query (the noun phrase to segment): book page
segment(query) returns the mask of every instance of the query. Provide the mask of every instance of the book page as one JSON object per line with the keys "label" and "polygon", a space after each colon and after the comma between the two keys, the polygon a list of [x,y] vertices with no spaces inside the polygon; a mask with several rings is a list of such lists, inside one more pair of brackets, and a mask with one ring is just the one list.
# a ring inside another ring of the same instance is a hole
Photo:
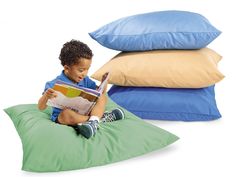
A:
{"label": "book page", "polygon": [[68,83],[58,80],[53,87],[53,88],[57,94],[57,97],[49,99],[47,103],[47,105],[62,109],[64,108],[68,108],[73,110],[77,112],[82,115],[88,115],[90,111],[95,104],[100,94],[97,90],[95,90],[83,87],[80,87],[73,84]]}
{"label": "book page", "polygon": [[88,115],[92,106],[96,103],[92,101],[91,101],[80,96],[74,97],[68,97],[61,93],[62,92],[56,91],[57,93],[57,97],[55,98],[49,99],[47,104],[51,106],[56,107],[61,109],[68,108],[74,110],[76,112],[77,112],[82,115]]}

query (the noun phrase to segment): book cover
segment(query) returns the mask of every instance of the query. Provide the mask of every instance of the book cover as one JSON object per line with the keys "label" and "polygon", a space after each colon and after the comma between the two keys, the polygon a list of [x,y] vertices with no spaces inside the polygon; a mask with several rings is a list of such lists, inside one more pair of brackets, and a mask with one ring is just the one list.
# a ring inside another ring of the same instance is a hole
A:
{"label": "book cover", "polygon": [[76,85],[64,82],[60,80],[58,80],[55,84],[53,88],[56,92],[57,93],[57,97],[48,100],[47,105],[62,109],[64,108],[68,108],[73,110],[77,112],[82,115],[88,115],[93,107],[96,103],[97,100],[103,92],[108,82],[109,73],[105,73],[103,77],[103,79],[100,85],[97,90],[95,90],[83,87],[80,87]]}

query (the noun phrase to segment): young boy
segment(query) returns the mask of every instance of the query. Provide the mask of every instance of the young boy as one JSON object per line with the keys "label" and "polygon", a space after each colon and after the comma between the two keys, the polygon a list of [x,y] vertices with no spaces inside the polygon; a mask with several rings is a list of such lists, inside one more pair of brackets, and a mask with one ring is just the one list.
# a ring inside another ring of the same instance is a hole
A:
{"label": "young boy", "polygon": [[[91,49],[85,44],[76,40],[72,40],[64,44],[60,54],[59,58],[64,69],[61,74],[51,81],[47,82],[42,96],[38,102],[38,108],[43,111],[47,106],[46,104],[48,100],[57,96],[55,91],[52,88],[57,80],[61,80],[68,83],[72,83],[76,85],[93,89],[97,88],[95,82],[90,79],[87,74],[92,62],[92,57],[93,55]],[[109,122],[124,119],[124,113],[121,109],[117,108],[109,112],[104,112],[106,103],[107,102],[106,91],[100,96],[100,97],[88,116],[82,115],[70,109],[60,109],[53,107],[53,111],[51,116],[51,120],[57,123],[67,125],[73,126],[77,132],[88,138],[92,137],[97,132],[99,121],[105,122]]]}

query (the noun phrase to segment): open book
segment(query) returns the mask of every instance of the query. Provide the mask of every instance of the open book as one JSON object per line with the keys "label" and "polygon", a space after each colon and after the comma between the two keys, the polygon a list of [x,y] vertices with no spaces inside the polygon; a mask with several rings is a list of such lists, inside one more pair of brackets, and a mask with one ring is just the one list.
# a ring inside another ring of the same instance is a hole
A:
{"label": "open book", "polygon": [[107,83],[108,83],[109,73],[105,73],[101,82],[100,86],[95,90],[83,87],[80,87],[76,85],[68,83],[58,80],[55,84],[53,88],[56,92],[57,93],[57,97],[48,100],[47,105],[62,109],[64,108],[68,108],[73,110],[77,112],[82,115],[88,115],[96,103],[97,100],[101,95],[106,87]]}

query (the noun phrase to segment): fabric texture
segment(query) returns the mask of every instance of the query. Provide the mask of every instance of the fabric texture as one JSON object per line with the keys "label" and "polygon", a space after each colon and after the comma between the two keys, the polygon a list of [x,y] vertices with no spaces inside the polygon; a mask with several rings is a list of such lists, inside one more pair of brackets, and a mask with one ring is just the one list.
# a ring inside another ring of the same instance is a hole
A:
{"label": "fabric texture", "polygon": [[205,47],[217,37],[222,33],[217,29],[203,16],[199,14],[191,12],[183,11],[158,11],[160,12],[155,12],[140,14],[122,18],[105,25],[93,32],[89,33],[92,38],[105,47],[116,50],[123,51],[139,51],[159,49],[199,49]]}
{"label": "fabric texture", "polygon": [[[127,159],[147,153],[164,147],[176,141],[178,137],[160,128],[145,122],[131,113],[125,110],[125,118],[126,119],[108,123],[101,123],[99,129],[94,137],[88,139],[76,134],[75,130],[71,127],[54,123],[50,120],[51,108],[49,108],[44,111],[39,111],[36,104],[28,104],[24,105],[18,105],[5,109],[5,111],[10,117],[21,139],[23,148],[23,162],[22,169],[26,171],[41,172],[47,172],[71,170],[86,168],[96,166],[103,165]],[[115,103],[109,99],[106,110],[110,111],[118,106]]]}
{"label": "fabric texture", "polygon": [[163,120],[169,120],[192,121],[199,121],[214,120],[222,117],[217,107],[215,98],[214,85],[206,88],[196,89],[174,89],[150,87],[130,87],[112,86],[108,93],[111,99],[119,105],[123,107],[131,112],[136,115],[144,119]]}
{"label": "fabric texture", "polygon": [[208,48],[205,48],[197,50],[160,50],[141,52],[121,52],[116,56],[106,63],[91,76],[93,79],[101,80],[103,74],[110,71],[109,83],[122,86],[154,87],[177,88],[198,88],[207,87],[214,84],[218,82],[224,78],[223,74],[218,70],[217,65],[221,58],[221,56],[214,51]]}

